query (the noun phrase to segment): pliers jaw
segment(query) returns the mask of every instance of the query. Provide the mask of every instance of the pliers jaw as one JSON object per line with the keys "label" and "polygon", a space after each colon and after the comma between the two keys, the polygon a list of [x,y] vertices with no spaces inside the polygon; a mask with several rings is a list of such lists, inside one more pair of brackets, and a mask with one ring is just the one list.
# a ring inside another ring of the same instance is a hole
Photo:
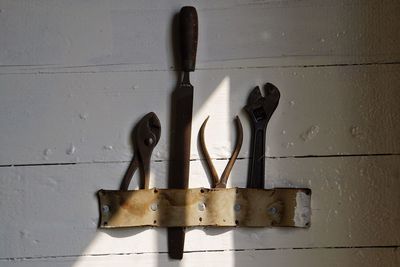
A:
{"label": "pliers jaw", "polygon": [[133,136],[134,156],[130,165],[123,179],[121,186],[121,190],[128,191],[128,187],[133,175],[137,168],[139,168],[141,173],[141,177],[140,188],[149,189],[150,164],[150,160],[152,152],[155,147],[159,141],[161,134],[161,125],[159,120],[157,116],[154,112],[150,112],[143,117],[137,124],[133,132]]}
{"label": "pliers jaw", "polygon": [[157,144],[160,138],[161,132],[161,125],[159,120],[157,116],[154,112],[150,112],[141,119],[137,125],[137,131],[135,135],[134,142],[136,146],[135,151],[136,149],[142,161],[149,159],[154,148]]}
{"label": "pliers jaw", "polygon": [[141,181],[141,188],[149,189],[150,164],[150,160],[152,152],[154,148],[157,144],[160,138],[161,132],[161,126],[160,122],[158,118],[154,112],[149,112],[151,113],[146,114],[138,124],[137,133],[135,140],[136,146],[136,150],[138,154],[138,158],[140,163],[139,168],[141,171],[142,180]]}

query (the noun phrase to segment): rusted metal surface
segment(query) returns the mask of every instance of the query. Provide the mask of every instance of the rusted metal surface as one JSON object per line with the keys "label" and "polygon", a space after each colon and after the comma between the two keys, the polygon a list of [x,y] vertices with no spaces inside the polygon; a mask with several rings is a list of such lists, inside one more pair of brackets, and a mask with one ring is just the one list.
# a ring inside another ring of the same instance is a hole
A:
{"label": "rusted metal surface", "polygon": [[156,113],[150,112],[143,117],[137,124],[133,132],[133,136],[134,156],[124,176],[123,180],[121,184],[121,190],[128,191],[129,184],[135,171],[139,167],[141,174],[141,182],[140,188],[149,188],[150,164],[150,160],[152,152],[154,148],[157,144],[160,138],[161,132],[161,125]]}
{"label": "rusted metal surface", "polygon": [[204,133],[206,124],[209,118],[208,116],[203,123],[199,131],[199,135],[200,148],[206,160],[207,166],[213,182],[212,187],[215,188],[226,188],[227,181],[229,177],[231,171],[240,151],[243,141],[243,130],[241,122],[237,115],[235,119],[236,122],[237,138],[235,147],[232,153],[231,157],[226,166],[220,178],[219,177],[212,162],[211,158],[208,152],[205,142]]}
{"label": "rusted metal surface", "polygon": [[264,188],[265,178],[265,154],[266,132],[267,125],[273,113],[276,109],[278,105],[280,97],[279,89],[270,83],[264,85],[265,97],[262,96],[260,89],[258,86],[253,89],[248,98],[247,104],[245,108],[251,119],[252,128],[251,147],[250,149],[251,153],[251,158],[249,167],[249,171],[247,187],[250,188]]}
{"label": "rusted metal surface", "polygon": [[[196,9],[191,6],[186,6],[181,8],[179,15],[179,33],[180,45],[179,49],[183,73],[182,78],[178,87],[174,92],[172,97],[171,128],[172,129],[169,174],[169,188],[179,188],[183,189],[188,187],[190,160],[191,131],[194,89],[190,82],[189,73],[195,70],[196,57],[198,38],[198,18]],[[168,252],[170,257],[174,259],[182,259],[183,255],[185,233],[183,228],[168,228]]]}
{"label": "rusted metal surface", "polygon": [[98,194],[101,209],[100,228],[112,228],[146,226],[172,227],[210,226],[221,227],[236,226],[245,227],[269,227],[273,226],[286,227],[308,227],[310,223],[310,203],[311,191],[307,189],[284,188],[270,189],[231,188],[227,189],[219,188],[215,189],[196,188],[192,189],[151,189],[124,191],[100,190]]}

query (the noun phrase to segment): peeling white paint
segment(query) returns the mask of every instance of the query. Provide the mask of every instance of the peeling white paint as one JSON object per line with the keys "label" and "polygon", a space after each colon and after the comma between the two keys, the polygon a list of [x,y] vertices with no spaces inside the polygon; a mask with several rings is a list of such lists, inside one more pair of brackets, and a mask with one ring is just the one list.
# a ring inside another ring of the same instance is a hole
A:
{"label": "peeling white paint", "polygon": [[294,218],[295,226],[302,227],[309,225],[311,221],[311,195],[307,195],[306,193],[302,192],[298,192],[296,196],[296,200],[295,213]]}
{"label": "peeling white paint", "polygon": [[71,142],[66,150],[66,154],[69,155],[71,155],[75,153],[76,149],[76,148]]}
{"label": "peeling white paint", "polygon": [[53,153],[52,149],[48,148],[46,148],[43,153],[44,156],[49,156],[53,154]]}
{"label": "peeling white paint", "polygon": [[88,113],[80,113],[79,116],[80,119],[83,120],[87,120],[88,116]]}
{"label": "peeling white paint", "polygon": [[309,141],[315,138],[318,134],[320,130],[320,127],[317,125],[312,125],[308,130],[301,134],[301,139],[302,137],[303,141]]}

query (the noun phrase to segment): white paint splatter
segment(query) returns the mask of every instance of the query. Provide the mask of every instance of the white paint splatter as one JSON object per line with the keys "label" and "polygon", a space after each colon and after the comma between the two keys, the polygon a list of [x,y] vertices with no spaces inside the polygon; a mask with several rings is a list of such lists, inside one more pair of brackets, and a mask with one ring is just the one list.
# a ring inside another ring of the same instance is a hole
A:
{"label": "white paint splatter", "polygon": [[28,238],[30,236],[30,232],[26,230],[21,230],[23,231],[19,231],[20,238]]}
{"label": "white paint splatter", "polygon": [[363,132],[359,126],[353,126],[350,128],[350,132],[352,136],[356,138],[363,139],[365,136],[364,132]]}
{"label": "white paint splatter", "polygon": [[287,131],[283,130],[281,131],[282,135],[285,135],[287,133],[285,132]]}
{"label": "white paint splatter", "polygon": [[76,149],[76,148],[71,142],[69,146],[66,150],[66,154],[71,155],[75,153]]}
{"label": "white paint splatter", "polygon": [[105,150],[113,150],[113,146],[111,145],[104,145],[103,148]]}
{"label": "white paint splatter", "polygon": [[293,142],[289,142],[286,144],[286,148],[289,148],[295,145],[294,144]]}
{"label": "white paint splatter", "polygon": [[83,120],[87,120],[88,116],[88,113],[80,113],[79,116],[79,118]]}
{"label": "white paint splatter", "polygon": [[292,108],[295,104],[295,101],[293,100],[292,99],[289,103]]}
{"label": "white paint splatter", "polygon": [[49,159],[47,158],[53,154],[53,153],[52,149],[48,148],[47,148],[43,151],[44,159],[47,160]]}
{"label": "white paint splatter", "polygon": [[319,126],[315,125],[312,125],[308,130],[301,134],[301,139],[302,137],[303,141],[307,141],[311,140],[317,136],[320,130]]}

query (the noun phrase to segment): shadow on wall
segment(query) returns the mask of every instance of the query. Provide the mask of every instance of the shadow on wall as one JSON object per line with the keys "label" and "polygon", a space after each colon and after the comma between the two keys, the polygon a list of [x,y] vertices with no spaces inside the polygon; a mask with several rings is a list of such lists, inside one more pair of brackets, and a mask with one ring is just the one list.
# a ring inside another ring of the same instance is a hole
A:
{"label": "shadow on wall", "polygon": [[[178,266],[185,265],[185,252],[183,261],[174,260],[168,259],[167,248],[167,230],[160,228],[148,228],[118,229],[100,229],[82,254],[91,254],[90,251],[96,246],[96,242],[105,242],[101,240],[108,238],[103,234],[120,239],[130,239],[133,241],[126,243],[133,244],[138,249],[142,244],[135,244],[135,237],[143,235],[156,238],[152,240],[146,240],[146,242],[153,244],[154,251],[144,251],[140,253],[122,253],[125,255],[139,255],[146,252],[147,257],[153,258],[148,261],[148,266]],[[196,88],[197,81],[204,79],[202,71],[196,71],[196,74],[192,75],[194,87],[194,95],[195,101],[193,109],[193,120],[203,121],[209,112],[212,111],[219,114],[229,114],[229,98],[230,86],[229,77],[225,77],[223,73],[218,74],[223,78],[216,78],[213,86],[206,88]],[[173,19],[170,27],[172,47],[174,47],[174,60],[175,66],[179,66],[180,61],[177,44],[178,42],[178,14],[176,14]],[[179,87],[181,79],[180,71],[176,71],[176,78],[177,84],[171,91],[170,113],[171,111],[170,124],[170,129],[174,129],[176,122],[176,110],[174,94],[175,89]],[[189,187],[209,187],[205,182],[205,177],[202,177],[203,180],[189,180]],[[230,231],[230,229],[211,229],[205,234],[212,235],[216,235]],[[168,176],[166,170],[164,179],[176,176],[175,171],[168,161],[169,167]],[[139,183],[137,179],[138,175],[135,175],[129,188],[137,188]],[[174,148],[174,133],[167,133],[163,132],[161,134],[170,135],[170,147]],[[232,117],[225,123],[225,131],[229,133],[228,128],[232,127]],[[192,140],[197,139],[197,134],[198,130],[192,125]],[[189,242],[193,242],[193,240],[186,241],[186,251],[194,252],[190,248]],[[78,260],[73,266],[77,267],[86,262]],[[130,166],[126,172],[129,176],[132,170]],[[216,124],[217,132],[222,125]],[[173,149],[170,150],[170,158],[174,153]],[[199,230],[186,230],[186,232],[197,231]],[[212,102],[208,102],[209,98],[211,98]],[[227,136],[228,142],[230,137]],[[111,187],[106,189],[112,190]],[[128,265],[129,259],[126,260]],[[224,106],[220,106],[222,102]]]}
{"label": "shadow on wall", "polygon": [[[297,145],[304,146],[305,141],[301,139],[301,131],[298,139],[287,142],[284,138],[272,143],[268,137],[272,130],[276,137],[289,126],[284,124],[290,121],[295,123],[297,115],[303,109],[298,107],[312,105],[315,100],[306,98],[302,95],[309,87],[314,89],[305,93],[309,95],[315,91],[326,90],[336,86],[343,86],[340,80],[337,84],[324,87],[313,80],[322,72],[334,76],[340,74],[331,72],[332,67],[320,66],[313,66],[318,69],[318,73],[309,68],[297,67],[285,67],[284,71],[275,69],[268,72],[254,69],[249,76],[254,80],[243,80],[240,74],[244,70],[217,70],[213,73],[213,77],[202,77],[207,73],[201,70],[192,75],[195,92],[195,100],[193,112],[194,120],[201,122],[209,115],[211,116],[208,126],[208,130],[232,134],[225,138],[230,142],[232,150],[236,132],[231,131],[233,118],[238,113],[244,125],[245,137],[243,145],[244,151],[249,144],[250,128],[247,120],[247,116],[242,110],[231,110],[232,106],[244,106],[249,92],[255,86],[270,82],[278,86],[282,96],[280,105],[272,118],[267,134],[267,157],[303,156],[305,155],[294,155],[291,149]],[[186,251],[190,251],[190,257],[196,254],[189,242],[197,242],[197,247],[202,247],[203,251],[198,251],[199,255],[213,246],[201,240],[192,240],[193,236],[209,240],[207,236],[212,236],[212,241],[229,243],[231,253],[227,253],[227,258],[219,263],[239,267],[243,253],[252,254],[254,249],[259,249],[260,242],[265,250],[277,248],[276,241],[279,237],[280,248],[285,248],[285,244],[290,244],[293,232],[300,232],[305,239],[304,244],[312,244],[313,240],[305,240],[310,237],[305,230],[297,229],[293,230],[283,229],[227,229],[208,228],[189,230],[186,239]],[[150,236],[155,238],[145,242],[151,242],[159,248],[154,251],[148,251],[154,257],[148,261],[148,266],[187,266],[189,262],[188,258],[189,254],[184,255],[183,261],[168,260],[166,229],[145,229],[99,230],[96,236],[90,242],[95,243],[105,238],[103,234],[122,239],[130,238],[136,248],[142,244],[135,244],[135,236],[141,235],[146,232],[151,232]],[[266,170],[266,187],[313,187],[305,177],[313,170],[303,168],[300,173],[293,170],[287,171],[286,161],[275,159],[267,159]],[[343,105],[351,105],[359,102],[363,104],[363,108],[354,113],[351,118],[346,118],[349,122],[362,120],[363,114],[382,114],[375,111],[381,108],[373,104],[375,100],[366,95],[364,99],[354,99],[353,94],[359,97],[360,93],[353,93],[360,88],[337,88],[346,91],[346,99],[343,99]],[[242,176],[247,172],[248,154],[243,154],[233,169],[228,185],[232,187],[246,187],[246,177]],[[354,12],[356,20],[366,25],[371,25],[368,15],[358,13],[355,5],[349,12]],[[378,90],[385,81],[373,78],[367,73],[368,82]],[[209,186],[205,179],[190,180],[190,187]],[[209,88],[197,87],[197,81],[206,79],[213,82]],[[372,117],[371,124],[376,124],[378,129],[387,122],[378,118]],[[364,28],[366,36],[372,35],[368,32],[378,32],[382,25],[372,24],[379,29]],[[328,99],[318,99],[328,109],[340,109],[340,107],[332,107]],[[299,74],[295,79],[285,80],[285,74],[295,72]],[[176,32],[176,15],[171,26],[171,35]],[[224,164],[214,161],[219,172],[224,168]],[[192,140],[197,137],[198,128],[194,127],[192,131]],[[373,45],[376,50],[380,51],[378,39],[376,37]],[[209,146],[219,146],[218,141],[209,140]],[[313,75],[311,79],[301,79],[300,71],[306,76]],[[310,120],[306,127],[322,123]],[[246,170],[242,171],[237,169],[239,161]],[[336,93],[327,90],[326,95],[335,97]],[[380,91],[381,97],[388,98],[386,91]],[[249,252],[237,253],[231,251],[239,251],[249,248]],[[340,51],[343,56],[354,51]],[[295,108],[288,112],[293,101]],[[220,155],[210,155],[214,158],[221,159]],[[218,116],[218,120],[213,125],[213,118]],[[234,74],[235,78],[228,76],[227,72]],[[353,76],[348,79],[365,79]],[[81,266],[79,260],[73,266]],[[176,80],[180,81],[180,77],[177,72]],[[320,205],[319,209],[330,209]],[[288,148],[282,154],[282,147]],[[175,56],[175,64],[180,61]],[[292,163],[301,161],[300,159],[291,161]],[[85,251],[90,251],[91,243]],[[170,122],[173,128],[173,117]],[[314,157],[323,154],[310,155]],[[328,81],[335,81],[335,77]],[[190,165],[196,164],[193,160]],[[133,182],[134,187],[138,182]],[[172,36],[171,41],[176,38]]]}
{"label": "shadow on wall", "polygon": [[[249,84],[250,81],[238,81],[235,90],[232,90],[231,79],[226,75],[226,71],[216,71],[215,75],[210,78],[214,81],[214,85],[208,88],[196,87],[198,80],[210,79],[207,77],[203,77],[205,71],[196,71],[193,76],[193,80],[195,95],[195,101],[193,109],[193,120],[197,122],[202,122],[209,115],[211,116],[208,127],[210,134],[218,132],[222,132],[229,135],[223,137],[230,146],[230,149],[223,148],[224,150],[231,151],[235,145],[236,135],[236,131],[231,131],[234,127],[233,120],[237,114],[244,120],[248,120],[247,115],[241,110],[231,110],[230,103],[239,101],[244,104],[234,106],[245,106],[248,95],[253,86],[264,84]],[[189,258],[196,253],[200,255],[209,248],[206,242],[202,241],[198,242],[204,244],[201,249],[193,249],[193,247],[200,247],[189,243],[194,241],[193,236],[210,240],[207,236],[211,237],[218,242],[218,236],[223,235],[223,240],[232,253],[226,255],[227,259],[223,261],[230,266],[234,266],[236,261],[234,250],[242,250],[240,244],[242,235],[257,235],[257,232],[263,230],[232,228],[211,228],[187,229],[188,235],[185,244],[185,251],[191,254],[184,253],[183,261],[172,260],[168,258],[167,251],[167,238],[166,229],[146,228],[134,228],[132,229],[112,229],[108,230],[100,229],[82,255],[89,254],[96,242],[101,242],[104,237],[98,235],[99,233],[108,235],[114,238],[121,239],[130,239],[133,241],[128,244],[134,244],[137,249],[142,244],[135,244],[135,237],[142,235],[146,232],[151,232],[150,236],[155,236],[155,240],[146,240],[146,242],[153,243],[155,248],[158,247],[155,251],[148,251],[148,257],[152,257],[148,266],[182,266],[190,263]],[[235,172],[235,166],[232,173],[233,179],[228,179],[228,187],[246,187],[247,180],[243,173],[247,173],[247,171],[240,171],[238,176]],[[191,180],[189,187],[210,187],[211,181],[210,177],[201,177],[201,179]],[[175,44],[177,43],[177,15],[175,15],[171,27],[171,41]],[[175,116],[175,100],[172,92],[170,105],[171,109],[170,128],[174,130]],[[217,147],[222,145],[216,140],[208,139],[208,145],[211,147]],[[197,140],[198,127],[192,126],[192,140]],[[225,165],[225,161],[222,161],[223,164],[216,163],[217,170],[220,174]],[[176,72],[177,85],[171,91],[179,86],[181,79],[180,72]],[[137,187],[139,183],[136,174],[131,186],[131,188]],[[249,123],[245,123],[245,135],[249,137],[250,128]],[[168,177],[175,177],[175,171],[170,165]],[[164,134],[170,134],[170,144],[173,149],[174,143],[173,133],[161,133]],[[249,154],[237,160],[247,163]],[[175,66],[179,66],[179,57],[174,56]],[[78,260],[73,267],[77,267],[85,263]],[[245,140],[243,146],[249,146],[251,139]],[[263,77],[259,76],[256,81],[264,82]],[[212,158],[218,159],[221,155],[211,155]],[[176,45],[173,45],[175,54],[178,55]],[[138,255],[141,253],[128,253],[122,254],[133,255]],[[125,172],[129,175],[132,165]],[[206,169],[203,161],[200,161],[201,165]],[[175,153],[171,150],[170,158]],[[236,238],[236,232],[240,233]],[[247,166],[247,164],[243,164],[241,166]]]}

